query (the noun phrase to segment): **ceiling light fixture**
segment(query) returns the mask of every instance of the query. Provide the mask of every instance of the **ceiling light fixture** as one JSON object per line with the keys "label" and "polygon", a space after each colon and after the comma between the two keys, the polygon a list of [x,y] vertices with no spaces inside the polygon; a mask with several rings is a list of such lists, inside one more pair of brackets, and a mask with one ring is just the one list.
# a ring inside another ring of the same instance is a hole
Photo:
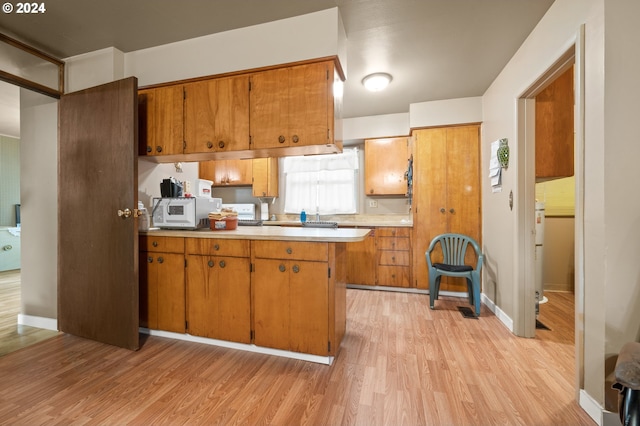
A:
{"label": "ceiling light fixture", "polygon": [[374,73],[363,77],[362,83],[367,90],[374,92],[380,91],[386,88],[392,79],[391,75],[387,73]]}

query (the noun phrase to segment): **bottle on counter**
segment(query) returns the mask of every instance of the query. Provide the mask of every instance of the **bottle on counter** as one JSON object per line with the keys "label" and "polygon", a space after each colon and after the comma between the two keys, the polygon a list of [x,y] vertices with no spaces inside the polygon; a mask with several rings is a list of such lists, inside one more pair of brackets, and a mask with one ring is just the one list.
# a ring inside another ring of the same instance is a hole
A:
{"label": "bottle on counter", "polygon": [[138,218],[138,225],[139,231],[148,231],[150,227],[150,218],[147,210],[144,205],[141,201],[138,201],[138,209],[140,213],[140,214]]}
{"label": "bottle on counter", "polygon": [[300,214],[300,220],[302,223],[306,222],[306,218],[307,219],[305,210],[303,209]]}

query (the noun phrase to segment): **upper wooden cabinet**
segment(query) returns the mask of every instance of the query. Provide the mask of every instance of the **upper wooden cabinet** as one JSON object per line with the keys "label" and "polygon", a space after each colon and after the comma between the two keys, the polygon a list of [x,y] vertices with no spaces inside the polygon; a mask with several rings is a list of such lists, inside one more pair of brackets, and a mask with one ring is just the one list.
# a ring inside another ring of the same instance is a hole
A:
{"label": "upper wooden cabinet", "polygon": [[333,143],[333,113],[334,105],[332,88],[333,84],[334,68],[333,62],[321,62],[269,70],[251,75],[250,108],[250,135],[253,149],[262,149],[313,145]]}
{"label": "upper wooden cabinet", "polygon": [[536,179],[547,179],[574,176],[574,88],[574,67],[572,66],[535,97],[535,137]]}
{"label": "upper wooden cabinet", "polygon": [[365,147],[364,151],[365,161],[365,187],[366,195],[406,195],[407,191],[407,186],[406,173],[408,168],[409,148],[409,137],[400,137],[398,138],[371,139],[365,140]]}
{"label": "upper wooden cabinet", "polygon": [[185,127],[185,154],[215,152],[236,151],[249,149],[249,76],[236,76],[234,77],[218,78],[190,83],[184,85],[185,97],[185,111],[184,115]]}
{"label": "upper wooden cabinet", "polygon": [[253,174],[252,192],[254,197],[278,197],[278,162],[277,158],[259,158],[252,160]]}
{"label": "upper wooden cabinet", "polygon": [[252,171],[253,167],[251,158],[243,160],[215,160],[200,162],[199,167],[199,178],[213,181],[213,186],[247,186],[252,184]]}
{"label": "upper wooden cabinet", "polygon": [[138,94],[139,112],[139,155],[147,156],[163,156],[183,154],[183,100],[184,94],[182,85],[171,86],[140,90]]}

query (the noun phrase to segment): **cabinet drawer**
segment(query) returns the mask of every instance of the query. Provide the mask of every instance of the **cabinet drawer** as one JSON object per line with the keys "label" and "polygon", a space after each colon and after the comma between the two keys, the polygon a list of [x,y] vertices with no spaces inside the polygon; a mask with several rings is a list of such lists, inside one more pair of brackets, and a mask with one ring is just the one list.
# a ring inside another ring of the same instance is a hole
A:
{"label": "cabinet drawer", "polygon": [[409,266],[409,257],[410,259],[409,251],[378,250],[378,265],[388,265],[395,266],[393,265],[402,266]]}
{"label": "cabinet drawer", "polygon": [[249,240],[214,239],[207,238],[186,238],[186,253],[189,254],[212,255],[220,256],[241,257],[250,257],[250,244]]}
{"label": "cabinet drawer", "polygon": [[378,266],[378,274],[377,285],[383,286],[404,287],[409,287],[410,281],[410,268],[403,266]]}
{"label": "cabinet drawer", "polygon": [[157,252],[174,253],[184,253],[185,245],[184,238],[180,237],[165,237],[161,236],[139,235],[139,251]]}
{"label": "cabinet drawer", "polygon": [[411,228],[403,227],[383,227],[381,228],[377,228],[377,232],[376,235],[382,237],[409,237],[410,235]]}
{"label": "cabinet drawer", "polygon": [[410,242],[409,238],[382,237],[378,236],[376,240],[378,250],[399,250],[408,251],[410,248]]}
{"label": "cabinet drawer", "polygon": [[252,241],[252,249],[256,258],[281,259],[290,259],[316,261],[328,261],[328,243],[302,242],[274,241]]}

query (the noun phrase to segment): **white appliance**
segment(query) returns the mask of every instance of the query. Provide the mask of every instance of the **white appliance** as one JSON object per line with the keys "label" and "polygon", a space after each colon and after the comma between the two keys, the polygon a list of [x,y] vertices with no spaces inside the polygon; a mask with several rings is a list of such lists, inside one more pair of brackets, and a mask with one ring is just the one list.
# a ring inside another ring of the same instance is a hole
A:
{"label": "white appliance", "polygon": [[256,220],[256,208],[255,204],[222,204],[222,208],[230,208],[237,212],[239,220]]}
{"label": "white appliance", "polygon": [[535,276],[536,304],[536,315],[539,311],[539,304],[545,303],[548,299],[544,297],[544,292],[543,271],[544,273],[543,256],[544,230],[545,214],[545,202],[535,202],[535,259],[536,263]]}
{"label": "white appliance", "polygon": [[261,220],[265,221],[268,220],[269,220],[269,204],[265,202],[262,202],[261,205],[260,212]]}
{"label": "white appliance", "polygon": [[152,203],[151,215],[153,226],[165,229],[193,229],[209,227],[208,218],[208,213],[213,212],[220,211],[222,203],[220,198],[202,197],[176,197],[174,198],[153,198]]}

